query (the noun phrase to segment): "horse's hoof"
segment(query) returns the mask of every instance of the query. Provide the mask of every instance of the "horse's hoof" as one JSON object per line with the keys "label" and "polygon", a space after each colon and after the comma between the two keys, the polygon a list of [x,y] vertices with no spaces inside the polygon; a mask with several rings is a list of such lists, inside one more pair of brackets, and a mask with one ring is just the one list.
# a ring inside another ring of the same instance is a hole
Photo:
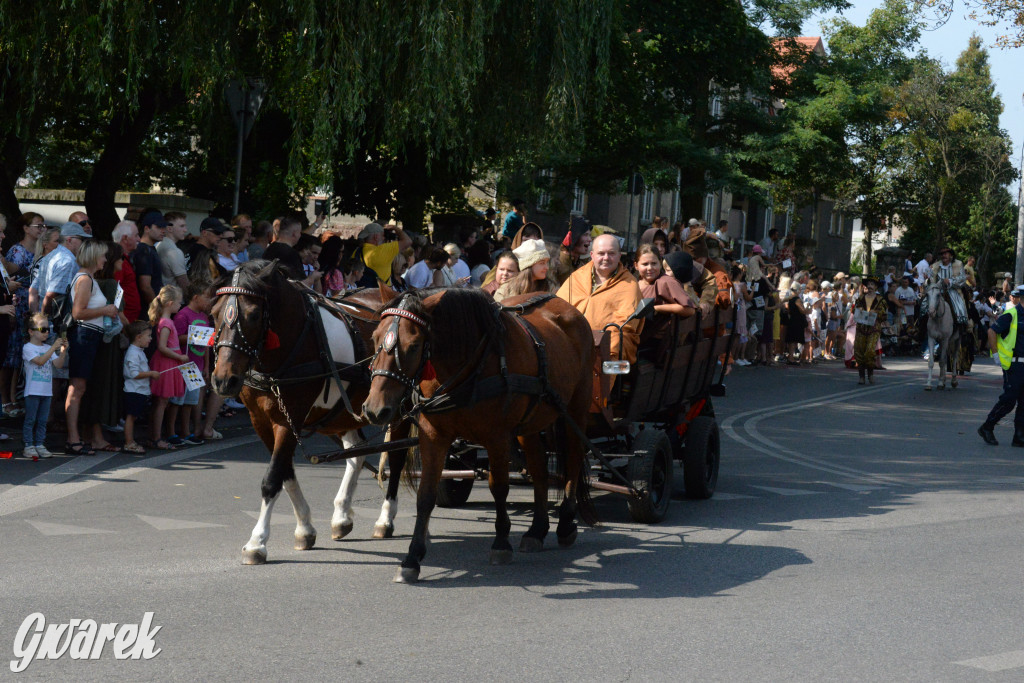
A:
{"label": "horse's hoof", "polygon": [[513,551],[505,549],[495,550],[491,549],[489,561],[491,565],[503,565],[510,564],[513,560]]}
{"label": "horse's hoof", "polygon": [[418,568],[411,568],[401,567],[396,574],[393,580],[394,583],[411,584],[417,583],[419,579],[420,569]]}
{"label": "horse's hoof", "polygon": [[355,524],[351,521],[339,524],[332,523],[332,540],[341,540],[353,530]]}
{"label": "horse's hoof", "polygon": [[315,545],[316,537],[316,533],[311,534],[297,535],[295,537],[294,549],[297,550],[303,551],[312,549]]}
{"label": "horse's hoof", "polygon": [[265,546],[264,546],[252,549],[243,546],[242,563],[245,565],[260,565],[266,563],[267,557],[267,552]]}
{"label": "horse's hoof", "polygon": [[543,540],[533,537],[524,535],[521,539],[520,547],[519,548],[520,552],[527,553],[541,552],[543,549]]}
{"label": "horse's hoof", "polygon": [[372,537],[376,539],[381,539],[392,538],[394,534],[394,524],[376,524],[374,527]]}
{"label": "horse's hoof", "polygon": [[578,534],[578,530],[574,529],[571,533],[566,536],[562,537],[558,537],[559,546],[564,548],[571,547],[575,542],[577,538]]}

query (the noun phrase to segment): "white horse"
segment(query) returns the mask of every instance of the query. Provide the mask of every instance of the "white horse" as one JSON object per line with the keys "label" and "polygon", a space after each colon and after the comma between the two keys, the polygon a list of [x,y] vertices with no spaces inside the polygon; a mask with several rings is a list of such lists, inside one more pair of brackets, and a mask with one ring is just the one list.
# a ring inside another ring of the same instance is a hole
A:
{"label": "white horse", "polygon": [[929,366],[928,381],[924,390],[932,390],[933,369],[937,360],[939,364],[939,389],[944,391],[946,383],[946,367],[949,359],[952,363],[952,373],[951,386],[955,389],[958,385],[958,366],[960,346],[960,334],[956,324],[954,311],[942,295],[945,288],[940,282],[927,284],[925,291],[928,304],[927,337],[929,356]]}

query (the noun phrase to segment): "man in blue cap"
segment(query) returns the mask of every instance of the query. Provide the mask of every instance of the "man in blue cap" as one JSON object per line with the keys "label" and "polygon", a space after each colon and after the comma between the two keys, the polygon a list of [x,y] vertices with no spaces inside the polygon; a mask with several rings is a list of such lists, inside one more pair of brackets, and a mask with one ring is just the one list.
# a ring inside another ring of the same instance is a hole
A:
{"label": "man in blue cap", "polygon": [[993,431],[998,421],[1016,407],[1014,419],[1014,434],[1011,445],[1017,447],[1024,447],[1024,335],[1018,335],[1018,323],[1024,313],[1022,302],[1024,295],[1024,285],[1017,285],[1010,294],[1012,304],[990,327],[988,333],[988,348],[998,350],[996,357],[1003,371],[1003,392],[990,412],[986,420],[978,429],[979,434],[988,445],[999,445]]}

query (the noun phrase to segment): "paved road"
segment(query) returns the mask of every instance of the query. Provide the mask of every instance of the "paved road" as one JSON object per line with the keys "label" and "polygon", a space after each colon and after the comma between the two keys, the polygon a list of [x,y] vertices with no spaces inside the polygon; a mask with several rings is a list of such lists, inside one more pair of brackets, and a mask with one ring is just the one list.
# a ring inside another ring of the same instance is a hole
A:
{"label": "paved road", "polygon": [[[464,509],[436,511],[421,585],[403,586],[390,583],[413,526],[411,497],[403,491],[396,539],[369,540],[381,494],[367,474],[360,485],[356,532],[342,543],[330,541],[328,521],[341,470],[335,465],[299,466],[299,479],[312,506],[320,540],[312,552],[292,550],[293,517],[285,500],[277,507],[267,566],[241,566],[239,553],[254,523],[266,454],[243,426],[230,430],[223,444],[144,458],[56,459],[52,464],[0,459],[0,542],[5,576],[0,589],[0,660],[13,659],[15,635],[26,616],[39,611],[54,624],[79,619],[136,624],[151,610],[160,654],[149,661],[117,661],[108,647],[98,661],[35,661],[19,676],[27,680],[111,680],[339,678],[354,680],[500,680],[591,678],[598,680],[1020,680],[1024,673],[1022,570],[1024,450],[986,447],[974,432],[999,390],[996,368],[979,365],[956,392],[923,392],[922,362],[896,359],[873,387],[856,387],[854,374],[833,364],[808,368],[739,368],[729,380],[729,396],[717,402],[724,449],[718,492],[711,501],[674,500],[667,522],[649,527],[630,523],[623,499],[603,494],[597,500],[603,527],[583,530],[574,548],[519,556],[507,567],[486,564],[494,519],[485,486],[478,485]],[[529,490],[516,488],[513,533],[527,528]],[[1008,445],[1009,426],[996,433]]]}

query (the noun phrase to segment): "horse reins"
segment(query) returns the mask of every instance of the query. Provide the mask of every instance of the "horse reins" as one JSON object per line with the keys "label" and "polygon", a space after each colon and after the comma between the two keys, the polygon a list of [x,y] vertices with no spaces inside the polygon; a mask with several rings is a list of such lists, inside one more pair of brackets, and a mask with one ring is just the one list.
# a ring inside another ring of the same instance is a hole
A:
{"label": "horse reins", "polygon": [[[214,352],[215,356],[222,347],[232,348],[246,355],[254,365],[259,366],[259,358],[266,341],[267,333],[270,329],[269,312],[265,311],[262,317],[263,329],[260,339],[255,346],[246,338],[239,321],[238,296],[248,296],[261,299],[266,306],[268,299],[265,294],[237,285],[240,273],[237,269],[233,276],[231,285],[219,288],[215,292],[215,296],[230,296],[225,306],[224,323],[217,331]],[[222,342],[220,338],[225,326],[234,332],[240,343],[236,343],[234,339]]]}

